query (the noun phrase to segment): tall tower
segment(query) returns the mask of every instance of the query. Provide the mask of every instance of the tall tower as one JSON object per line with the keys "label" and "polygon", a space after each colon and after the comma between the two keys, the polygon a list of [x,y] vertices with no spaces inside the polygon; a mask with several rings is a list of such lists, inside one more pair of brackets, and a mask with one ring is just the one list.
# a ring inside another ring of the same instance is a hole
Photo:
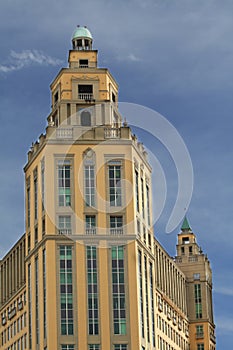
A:
{"label": "tall tower", "polygon": [[201,248],[197,245],[196,237],[191,228],[186,217],[181,228],[181,232],[178,236],[177,253],[176,260],[177,264],[186,276],[187,286],[187,300],[188,314],[190,325],[190,350],[211,350],[215,349],[215,337],[212,302],[212,273],[209,261],[207,255],[202,252]]}
{"label": "tall tower", "polygon": [[98,68],[97,51],[92,49],[93,39],[87,27],[77,27],[72,38],[72,48],[69,52],[67,68],[62,68],[51,84],[51,112],[47,118],[46,132],[31,146],[25,168],[25,204],[26,232],[0,262],[0,348],[4,350],[80,350],[214,350],[214,330],[211,295],[212,291],[211,271],[207,257],[200,251],[193,233],[185,219],[178,241],[176,259],[171,257],[153,236],[151,170],[144,147],[123,120],[118,110],[118,85],[107,68]]}
{"label": "tall tower", "polygon": [[32,147],[28,154],[28,162],[25,167],[26,195],[26,260],[29,318],[29,349],[59,349],[110,350],[140,349],[138,310],[136,251],[136,235],[143,235],[143,245],[153,251],[153,232],[151,226],[151,169],[147,161],[146,153],[142,145],[131,132],[129,127],[121,122],[122,118],[118,111],[118,86],[108,69],[97,67],[97,51],[92,49],[92,35],[86,27],[77,27],[72,39],[72,49],[69,53],[68,68],[62,68],[51,85],[52,110],[48,118],[48,125],[46,131]]}

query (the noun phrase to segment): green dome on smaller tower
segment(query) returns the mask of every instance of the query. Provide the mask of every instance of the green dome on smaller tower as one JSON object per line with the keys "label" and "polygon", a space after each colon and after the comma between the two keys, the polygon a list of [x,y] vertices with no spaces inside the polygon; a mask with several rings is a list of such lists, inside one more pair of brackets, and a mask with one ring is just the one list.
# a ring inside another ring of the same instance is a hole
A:
{"label": "green dome on smaller tower", "polygon": [[93,39],[91,32],[89,30],[86,26],[82,27],[83,26],[77,26],[77,27],[73,34],[72,39],[82,38],[86,38]]}
{"label": "green dome on smaller tower", "polygon": [[188,221],[187,217],[185,215],[181,229],[183,231],[191,231],[191,228]]}

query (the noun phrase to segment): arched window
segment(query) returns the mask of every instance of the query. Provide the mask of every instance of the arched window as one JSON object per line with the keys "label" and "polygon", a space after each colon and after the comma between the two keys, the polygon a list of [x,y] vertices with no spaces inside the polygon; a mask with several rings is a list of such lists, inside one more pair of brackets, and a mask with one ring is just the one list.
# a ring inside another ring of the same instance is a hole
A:
{"label": "arched window", "polygon": [[91,126],[91,113],[88,111],[83,111],[81,114],[81,126]]}

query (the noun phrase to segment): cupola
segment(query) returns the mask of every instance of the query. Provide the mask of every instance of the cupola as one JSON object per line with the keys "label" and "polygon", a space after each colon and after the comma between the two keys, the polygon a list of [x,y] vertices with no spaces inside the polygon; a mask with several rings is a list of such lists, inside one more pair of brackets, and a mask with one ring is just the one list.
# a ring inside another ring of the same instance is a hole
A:
{"label": "cupola", "polygon": [[92,50],[92,42],[93,40],[92,35],[88,28],[85,26],[83,27],[78,25],[72,37],[72,40],[73,50]]}

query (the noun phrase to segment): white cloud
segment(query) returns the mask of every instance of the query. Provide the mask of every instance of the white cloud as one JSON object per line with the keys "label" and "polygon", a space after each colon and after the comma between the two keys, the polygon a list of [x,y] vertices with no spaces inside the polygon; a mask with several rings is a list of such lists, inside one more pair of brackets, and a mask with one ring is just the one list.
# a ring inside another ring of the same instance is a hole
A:
{"label": "white cloud", "polygon": [[233,288],[227,287],[223,287],[219,286],[215,288],[214,287],[214,291],[217,293],[222,294],[228,296],[233,296]]}
{"label": "white cloud", "polygon": [[132,62],[139,62],[142,60],[139,57],[132,53],[127,53],[126,51],[126,54],[122,53],[120,54],[122,55],[116,56],[116,57],[119,62],[125,61]]}
{"label": "white cloud", "polygon": [[8,63],[6,64],[0,64],[0,72],[7,73],[14,71],[19,70],[34,64],[36,65],[45,66],[51,65],[54,66],[61,64],[62,62],[61,60],[50,56],[43,53],[43,52],[36,50],[24,50],[20,52],[11,51],[10,55],[8,58]]}
{"label": "white cloud", "polygon": [[221,317],[217,318],[217,323],[216,321],[217,326],[217,330],[221,332],[222,333],[232,333],[233,331],[233,318],[227,317]]}
{"label": "white cloud", "polygon": [[128,59],[131,61],[136,61],[134,62],[140,61],[140,58],[139,58],[133,54],[129,54]]}

